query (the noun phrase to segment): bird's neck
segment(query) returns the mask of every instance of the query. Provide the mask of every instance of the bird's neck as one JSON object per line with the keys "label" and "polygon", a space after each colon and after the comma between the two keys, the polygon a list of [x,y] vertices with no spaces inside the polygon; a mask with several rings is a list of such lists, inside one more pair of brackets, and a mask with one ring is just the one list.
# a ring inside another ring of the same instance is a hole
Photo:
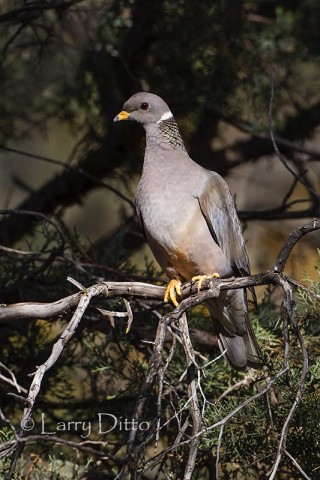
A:
{"label": "bird's neck", "polygon": [[185,151],[185,147],[179,131],[178,126],[173,116],[168,119],[162,121],[158,124],[161,135],[164,141],[168,142],[173,149]]}
{"label": "bird's neck", "polygon": [[172,149],[181,151],[186,152],[186,150],[178,128],[178,126],[173,116],[168,119],[163,120],[156,124],[150,125],[146,130],[146,135],[147,149],[149,146],[154,148],[156,144],[157,145],[163,148],[168,149],[172,148]]}

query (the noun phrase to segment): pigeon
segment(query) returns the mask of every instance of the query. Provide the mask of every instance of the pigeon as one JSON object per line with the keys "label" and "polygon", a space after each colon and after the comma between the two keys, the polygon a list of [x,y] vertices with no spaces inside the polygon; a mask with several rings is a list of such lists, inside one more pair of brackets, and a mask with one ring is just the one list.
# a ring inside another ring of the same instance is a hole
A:
{"label": "pigeon", "polygon": [[[146,134],[146,143],[142,175],[136,191],[136,208],[142,230],[157,261],[170,280],[165,295],[164,301],[171,301],[177,307],[181,283],[186,281],[197,280],[199,289],[203,280],[208,277],[219,277],[244,276],[250,274],[249,260],[240,222],[235,207],[233,197],[225,180],[217,173],[204,168],[191,159],[186,150],[175,119],[170,109],[163,99],[152,93],[141,92],[135,94],[125,102],[121,111],[113,121],[134,121],[142,125]],[[249,320],[246,289],[232,289],[221,291],[218,297],[209,300],[206,304],[212,318],[220,349],[228,362],[235,370],[245,370],[249,368],[261,368],[263,363],[261,351]]]}

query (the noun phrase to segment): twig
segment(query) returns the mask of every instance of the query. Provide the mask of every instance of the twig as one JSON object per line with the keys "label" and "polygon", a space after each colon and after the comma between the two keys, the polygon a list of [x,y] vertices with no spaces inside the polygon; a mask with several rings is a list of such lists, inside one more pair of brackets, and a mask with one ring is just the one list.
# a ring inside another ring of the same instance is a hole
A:
{"label": "twig", "polygon": [[100,284],[80,293],[80,297],[78,305],[68,325],[59,338],[53,346],[51,354],[44,364],[39,366],[34,374],[34,378],[30,387],[28,397],[26,401],[26,406],[21,423],[22,428],[27,425],[30,419],[35,401],[41,387],[41,383],[45,373],[54,365],[60,356],[66,343],[71,339],[76,330],[83,315],[89,304],[92,297],[105,293],[105,285]]}
{"label": "twig", "polygon": [[86,291],[85,290],[85,287],[76,280],[69,276],[68,276],[66,280],[75,286],[82,292]]}
{"label": "twig", "polygon": [[172,344],[167,358],[164,366],[159,366],[158,377],[159,378],[158,385],[159,391],[157,401],[157,425],[156,430],[155,447],[155,451],[159,442],[160,434],[161,411],[163,391],[164,380],[165,374],[173,357],[175,351],[177,339],[174,334],[172,337]]}
{"label": "twig", "polygon": [[261,380],[266,375],[265,373],[261,374],[260,372],[256,372],[254,373],[250,370],[248,375],[247,375],[241,380],[237,382],[229,387],[218,397],[217,401],[221,401],[224,398],[230,393],[244,386],[246,387],[250,385],[252,383]]}
{"label": "twig", "polygon": [[217,450],[216,459],[216,479],[219,479],[219,470],[220,452],[221,446],[223,433],[224,431],[224,425],[225,424],[221,425],[218,440]]}
{"label": "twig", "polygon": [[[63,439],[54,435],[30,435],[23,437],[19,438],[18,442],[24,445],[31,443],[37,444],[41,441],[50,442],[67,446],[71,447],[102,459],[106,459],[111,460],[120,465],[123,463],[120,458],[113,455],[97,449],[90,448],[90,446],[104,446],[108,445],[108,442],[87,440],[79,442],[75,442],[68,440]],[[5,442],[0,445],[0,459],[5,458],[7,455],[6,451],[10,450],[11,451],[15,448],[17,444],[17,440],[12,439]]]}
{"label": "twig", "polygon": [[309,295],[315,298],[320,301],[320,295],[315,292],[307,287],[296,280],[292,278],[287,276],[286,278],[288,282],[296,287],[300,290],[302,290],[308,294]]}
{"label": "twig", "polygon": [[5,252],[3,253],[8,254],[15,257],[18,256],[27,257],[25,256],[32,257],[38,257],[42,256],[42,255],[47,252],[41,251],[27,251],[15,249],[7,247],[0,245],[0,251]]}
{"label": "twig", "polygon": [[15,387],[19,393],[24,392],[22,393],[27,393],[27,390],[23,387],[18,384],[15,376],[13,372],[1,362],[0,363],[0,368],[3,368],[11,377],[11,379],[1,374],[0,375],[0,379],[9,384]]}
{"label": "twig", "polygon": [[284,166],[291,174],[291,175],[305,187],[313,200],[318,205],[319,201],[319,197],[312,186],[311,186],[309,181],[305,180],[307,179],[296,173],[296,171],[290,166],[286,160],[282,155],[279,150],[274,134],[272,125],[273,123],[273,118],[272,111],[274,95],[274,77],[272,74],[271,85],[271,91],[269,107],[269,128],[271,140],[276,154],[279,159]]}
{"label": "twig", "polygon": [[207,404],[212,405],[214,405],[214,403],[210,402],[207,398],[202,388],[201,383],[201,372],[205,378],[206,377],[205,373],[205,369],[210,365],[211,365],[216,362],[225,355],[226,351],[225,349],[221,354],[216,357],[211,361],[207,363],[203,366],[198,368],[197,390],[198,388],[202,397],[203,403],[201,414],[202,419],[204,417],[205,411]]}
{"label": "twig", "polygon": [[129,302],[129,301],[124,298],[123,301],[125,305],[126,309],[126,313],[128,318],[126,330],[126,332],[127,334],[130,330],[133,319],[133,315],[130,303]]}
{"label": "twig", "polygon": [[308,476],[301,467],[298,463],[291,455],[287,450],[284,450],[284,452],[289,459],[291,460],[294,465],[303,476],[305,479],[310,480],[311,480],[311,477]]}

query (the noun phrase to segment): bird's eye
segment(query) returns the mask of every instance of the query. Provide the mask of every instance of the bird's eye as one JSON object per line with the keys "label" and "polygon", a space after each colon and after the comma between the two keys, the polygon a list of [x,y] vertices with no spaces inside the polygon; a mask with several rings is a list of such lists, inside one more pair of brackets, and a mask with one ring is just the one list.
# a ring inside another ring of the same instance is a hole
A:
{"label": "bird's eye", "polygon": [[149,106],[150,105],[146,102],[142,102],[144,103],[141,103],[140,108],[143,110],[147,110]]}

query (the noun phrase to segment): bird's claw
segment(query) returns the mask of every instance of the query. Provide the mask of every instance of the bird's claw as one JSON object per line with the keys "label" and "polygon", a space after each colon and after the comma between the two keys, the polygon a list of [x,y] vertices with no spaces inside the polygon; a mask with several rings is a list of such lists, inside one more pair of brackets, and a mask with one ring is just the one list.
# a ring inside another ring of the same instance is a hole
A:
{"label": "bird's claw", "polygon": [[191,281],[196,282],[198,282],[198,292],[200,291],[202,284],[205,281],[203,280],[215,278],[220,278],[220,275],[216,272],[211,275],[199,275],[192,277]]}
{"label": "bird's claw", "polygon": [[181,296],[181,281],[177,279],[172,279],[167,286],[164,297],[164,303],[168,303],[170,299],[174,306],[178,308],[178,302],[176,298],[176,295]]}

